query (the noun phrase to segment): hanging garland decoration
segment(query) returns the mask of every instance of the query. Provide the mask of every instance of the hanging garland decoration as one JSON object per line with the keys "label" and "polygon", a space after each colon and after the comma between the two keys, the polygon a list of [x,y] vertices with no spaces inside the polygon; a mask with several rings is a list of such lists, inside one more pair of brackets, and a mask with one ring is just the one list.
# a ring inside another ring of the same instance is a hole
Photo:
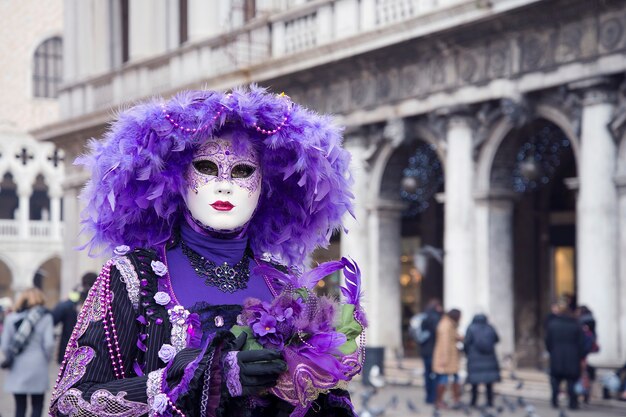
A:
{"label": "hanging garland decoration", "polygon": [[433,145],[421,141],[417,146],[415,153],[409,158],[407,167],[403,169],[403,176],[400,194],[402,199],[410,204],[404,215],[407,216],[414,216],[424,211],[429,207],[433,197],[439,190],[444,181],[442,165]]}
{"label": "hanging garland decoration", "polygon": [[512,173],[513,190],[518,193],[530,192],[548,184],[555,174],[561,163],[562,152],[571,146],[570,142],[560,130],[554,126],[545,126],[537,132],[530,136],[528,140],[521,145],[516,155],[516,163]]}

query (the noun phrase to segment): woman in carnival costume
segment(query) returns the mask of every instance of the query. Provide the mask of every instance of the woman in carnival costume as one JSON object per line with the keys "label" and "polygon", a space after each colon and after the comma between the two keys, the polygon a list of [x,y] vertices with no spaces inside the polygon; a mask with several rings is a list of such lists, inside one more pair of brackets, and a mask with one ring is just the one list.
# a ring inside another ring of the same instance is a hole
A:
{"label": "woman in carnival costume", "polygon": [[[83,213],[84,230],[92,234],[89,250],[113,250],[114,255],[105,264],[84,305],[68,345],[52,397],[50,415],[130,417],[139,416],[356,416],[345,387],[361,368],[364,315],[360,305],[360,274],[357,266],[344,258],[303,273],[303,263],[316,247],[327,245],[332,232],[341,227],[341,218],[352,209],[348,153],[341,148],[341,132],[328,117],[316,114],[292,102],[286,94],[274,95],[254,86],[227,94],[210,91],[183,92],[168,101],[154,100],[123,111],[102,141],[91,141],[89,153],[77,160],[93,174],[82,194],[86,207]],[[341,270],[346,278],[341,302],[312,292],[319,279]]]}

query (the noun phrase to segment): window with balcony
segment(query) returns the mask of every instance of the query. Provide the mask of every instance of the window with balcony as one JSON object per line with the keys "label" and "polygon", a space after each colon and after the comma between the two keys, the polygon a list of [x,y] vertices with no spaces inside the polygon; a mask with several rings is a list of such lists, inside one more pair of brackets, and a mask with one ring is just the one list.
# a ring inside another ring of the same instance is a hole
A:
{"label": "window with balcony", "polygon": [[54,37],[46,40],[39,45],[35,51],[34,55],[33,72],[33,93],[35,97],[48,98],[56,98],[58,94],[58,90],[62,79],[62,39],[59,37]]}

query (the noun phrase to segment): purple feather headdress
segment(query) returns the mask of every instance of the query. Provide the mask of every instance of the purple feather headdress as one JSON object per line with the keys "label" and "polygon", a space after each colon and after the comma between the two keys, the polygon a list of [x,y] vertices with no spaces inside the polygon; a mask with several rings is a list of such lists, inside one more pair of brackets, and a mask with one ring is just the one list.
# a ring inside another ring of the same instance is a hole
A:
{"label": "purple feather headdress", "polygon": [[256,254],[268,252],[287,263],[300,264],[317,246],[326,246],[333,231],[341,227],[342,215],[352,211],[351,179],[348,169],[350,156],[341,146],[342,140],[341,129],[333,124],[330,117],[316,114],[292,102],[288,96],[272,94],[254,85],[246,89],[240,87],[229,94],[212,91],[190,91],[180,93],[167,102],[157,99],[137,105],[121,113],[102,141],[90,140],[89,153],[77,159],[76,163],[91,171],[91,178],[80,196],[87,205],[82,214],[83,231],[93,234],[87,245],[91,254],[98,247],[112,248],[121,244],[137,247],[150,247],[164,243],[183,216],[185,205],[183,197],[187,188],[184,173],[191,161],[195,149],[206,140],[228,131],[235,147],[243,136],[259,149],[263,176],[262,193],[257,210],[249,226],[250,245]]}

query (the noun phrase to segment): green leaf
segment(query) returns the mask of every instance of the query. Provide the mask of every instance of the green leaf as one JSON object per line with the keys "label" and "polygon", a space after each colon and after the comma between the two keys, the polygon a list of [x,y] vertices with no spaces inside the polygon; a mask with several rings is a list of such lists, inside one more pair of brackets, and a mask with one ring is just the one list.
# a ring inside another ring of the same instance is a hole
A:
{"label": "green leaf", "polygon": [[[305,301],[308,299],[309,295],[309,293],[306,288],[299,288],[295,290],[295,294],[296,294]],[[296,297],[295,297],[293,298],[298,298]]]}
{"label": "green leaf", "polygon": [[347,341],[338,349],[345,355],[353,353],[357,350],[356,338],[360,335],[363,329],[359,323],[354,318],[354,314],[355,306],[352,304],[342,304],[341,309],[340,320],[336,330],[346,335]]}
{"label": "green leaf", "polygon": [[242,333],[246,333],[247,337],[246,342],[242,349],[243,351],[250,350],[259,350],[263,348],[257,341],[254,337],[251,328],[247,326],[242,326],[236,325],[231,328],[231,332],[237,337]]}

